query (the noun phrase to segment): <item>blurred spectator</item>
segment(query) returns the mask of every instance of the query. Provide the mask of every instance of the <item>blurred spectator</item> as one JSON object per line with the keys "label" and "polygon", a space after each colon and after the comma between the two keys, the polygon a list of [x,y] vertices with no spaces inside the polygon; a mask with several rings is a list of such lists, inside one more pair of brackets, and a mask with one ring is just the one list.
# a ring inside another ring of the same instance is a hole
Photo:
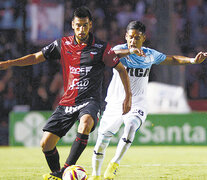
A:
{"label": "blurred spectator", "polygon": [[8,70],[0,72],[0,107],[1,111],[0,112],[0,118],[1,116],[0,124],[2,124],[6,125],[8,122],[8,115],[9,113],[12,109],[15,104],[16,104],[13,89],[14,91],[13,82],[11,81],[12,77],[12,69],[8,69]]}
{"label": "blurred spectator", "polygon": [[50,103],[52,103],[49,95],[47,91],[47,88],[43,85],[41,85],[37,87],[35,95],[33,98],[32,104],[31,106],[31,110],[43,110],[41,111],[47,110],[51,110],[52,108],[52,104]]}
{"label": "blurred spectator", "polygon": [[191,28],[190,27],[191,33],[191,45],[194,47],[201,45],[205,45],[207,44],[206,39],[202,39],[207,36],[203,32],[203,31],[207,26],[206,17],[207,19],[207,5],[205,1],[203,0],[190,0],[192,1],[187,1],[188,11],[188,17],[190,22]]}
{"label": "blurred spectator", "polygon": [[153,10],[152,6],[147,6],[145,10],[145,14],[142,17],[142,22],[145,24],[146,28],[146,38],[147,36],[146,41],[148,42],[144,42],[149,44],[149,39],[151,43],[151,47],[153,47],[155,43],[156,37],[156,26],[157,20],[153,11]]}
{"label": "blurred spectator", "polygon": [[[109,37],[109,41],[112,47],[118,44],[124,43],[125,42],[124,38],[126,37],[122,37],[121,34],[121,29],[120,29],[116,20],[111,20],[109,28],[109,31],[107,33]],[[124,30],[125,32],[125,27]]]}
{"label": "blurred spectator", "polygon": [[11,1],[7,1],[3,4],[2,4],[4,8],[1,11],[1,15],[0,28],[4,29],[8,29],[15,28],[14,19],[14,15],[15,11],[13,2]]}
{"label": "blurred spectator", "polygon": [[124,2],[122,6],[122,7],[121,11],[117,13],[116,17],[119,25],[119,27],[126,27],[129,21],[137,19],[139,19],[139,17],[137,17],[137,13],[133,11],[133,8],[131,4],[127,2]]}
{"label": "blurred spectator", "polygon": [[139,0],[136,4],[136,10],[135,8],[137,16],[137,20],[140,20],[141,21],[145,13],[146,6],[145,1],[141,0]]}
{"label": "blurred spectator", "polygon": [[[200,92],[198,77],[199,79],[200,73],[200,65],[188,65],[186,68],[186,88],[187,96],[191,98],[191,99],[195,99],[199,98],[199,90]],[[188,57],[193,57],[196,53],[191,52],[191,53],[187,54],[190,56]]]}
{"label": "blurred spectator", "polygon": [[98,30],[97,28],[95,33],[96,37],[97,37],[102,40],[105,41],[107,41],[107,30],[103,28],[99,28]]}
{"label": "blurred spectator", "polygon": [[50,92],[54,98],[54,100],[52,104],[52,109],[54,110],[56,107],[64,92],[63,83],[62,74],[59,72],[55,74],[53,79],[50,85],[50,89],[49,87]]}
{"label": "blurred spectator", "polygon": [[72,1],[66,1],[65,5],[64,8],[65,6],[64,21],[64,32],[65,36],[67,36],[71,34],[70,32],[71,30],[72,14],[74,10],[73,11],[72,5]]}

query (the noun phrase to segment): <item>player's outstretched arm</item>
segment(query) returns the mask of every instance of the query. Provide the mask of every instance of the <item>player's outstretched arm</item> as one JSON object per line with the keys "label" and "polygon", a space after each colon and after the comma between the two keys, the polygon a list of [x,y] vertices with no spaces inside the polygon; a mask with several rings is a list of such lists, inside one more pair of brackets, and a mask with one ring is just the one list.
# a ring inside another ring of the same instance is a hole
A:
{"label": "player's outstretched arm", "polygon": [[15,59],[13,60],[9,60],[1,62],[0,63],[0,70],[5,70],[12,66],[27,66],[40,63],[41,62],[45,61],[44,55],[43,55],[42,51],[39,51],[39,52],[32,54],[27,55],[20,58]]}
{"label": "player's outstretched arm", "polygon": [[124,87],[126,96],[124,101],[123,104],[123,114],[125,114],[129,112],[131,108],[131,98],[132,94],[131,91],[129,78],[126,70],[122,64],[120,62],[115,68],[119,73],[121,79]]}
{"label": "player's outstretched arm", "polygon": [[207,57],[207,52],[199,52],[196,56],[195,58],[191,58],[183,56],[175,55],[170,56],[168,55],[165,60],[161,63],[159,64],[166,65],[178,65],[193,64],[199,64],[203,62]]}

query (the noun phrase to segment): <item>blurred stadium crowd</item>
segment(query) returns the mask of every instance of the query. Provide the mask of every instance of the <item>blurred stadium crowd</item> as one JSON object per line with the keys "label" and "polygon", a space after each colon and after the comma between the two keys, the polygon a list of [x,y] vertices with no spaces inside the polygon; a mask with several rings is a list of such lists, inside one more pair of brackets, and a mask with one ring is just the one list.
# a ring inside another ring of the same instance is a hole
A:
{"label": "blurred stadium crowd", "polygon": [[[0,53],[1,61],[20,57],[38,51],[44,46],[48,44],[46,41],[39,44],[31,42],[31,18],[29,15],[29,8],[32,3],[44,3],[53,2],[62,4],[64,8],[64,24],[63,33],[60,37],[72,34],[71,23],[71,16],[74,9],[81,5],[86,5],[91,9],[94,17],[93,24],[93,31],[100,39],[110,42],[112,46],[125,42],[125,28],[130,20],[140,20],[146,25],[147,29],[146,33],[147,37],[146,46],[161,50],[159,47],[160,40],[157,36],[159,28],[159,12],[156,10],[167,3],[171,3],[170,11],[171,17],[171,21],[167,22],[164,26],[170,25],[172,30],[176,48],[176,53],[194,57],[197,52],[207,50],[207,0],[126,0],[105,0],[101,1],[97,0],[32,0],[0,0]],[[0,144],[4,145],[8,144],[8,113],[13,110],[18,110],[19,105],[28,105],[29,110],[50,110],[54,109],[63,91],[62,86],[62,80],[60,67],[58,61],[51,61],[28,67],[14,67],[5,71],[0,71],[0,137]],[[184,84],[180,83],[185,87],[188,99],[203,99],[207,98],[207,65],[205,62],[201,65],[190,65],[178,69],[185,74]],[[150,81],[158,81],[164,77],[160,77],[156,72],[156,68],[152,68]],[[172,77],[172,83],[174,78],[177,82],[180,77]],[[167,50],[163,53],[169,53]]]}

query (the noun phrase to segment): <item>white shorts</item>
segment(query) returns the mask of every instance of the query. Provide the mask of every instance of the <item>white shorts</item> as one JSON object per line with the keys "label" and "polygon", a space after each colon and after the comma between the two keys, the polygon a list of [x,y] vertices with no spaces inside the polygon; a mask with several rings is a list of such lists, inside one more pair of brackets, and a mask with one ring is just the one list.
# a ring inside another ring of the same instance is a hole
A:
{"label": "white shorts", "polygon": [[102,117],[100,121],[100,125],[98,131],[99,133],[104,134],[108,134],[108,135],[112,134],[116,134],[117,132],[120,128],[123,122],[124,124],[130,116],[135,116],[137,117],[137,121],[142,121],[142,125],[143,124],[145,120],[147,115],[147,111],[143,108],[133,105],[131,109],[127,114],[123,115],[122,114],[122,109],[121,107],[113,106],[115,107],[110,106],[106,106],[106,110],[104,112]]}

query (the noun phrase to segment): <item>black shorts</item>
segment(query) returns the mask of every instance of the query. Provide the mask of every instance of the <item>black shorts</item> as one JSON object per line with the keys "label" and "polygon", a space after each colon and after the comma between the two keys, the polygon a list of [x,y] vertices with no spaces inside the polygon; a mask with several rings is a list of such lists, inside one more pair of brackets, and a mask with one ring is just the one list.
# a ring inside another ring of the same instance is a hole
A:
{"label": "black shorts", "polygon": [[85,114],[90,114],[92,117],[94,121],[94,125],[91,131],[92,132],[95,128],[97,124],[97,116],[100,110],[100,104],[94,101],[90,101],[76,106],[58,106],[48,120],[47,124],[44,126],[43,131],[47,131],[52,133],[60,137],[60,138],[66,134],[71,128],[77,120],[78,120]]}

